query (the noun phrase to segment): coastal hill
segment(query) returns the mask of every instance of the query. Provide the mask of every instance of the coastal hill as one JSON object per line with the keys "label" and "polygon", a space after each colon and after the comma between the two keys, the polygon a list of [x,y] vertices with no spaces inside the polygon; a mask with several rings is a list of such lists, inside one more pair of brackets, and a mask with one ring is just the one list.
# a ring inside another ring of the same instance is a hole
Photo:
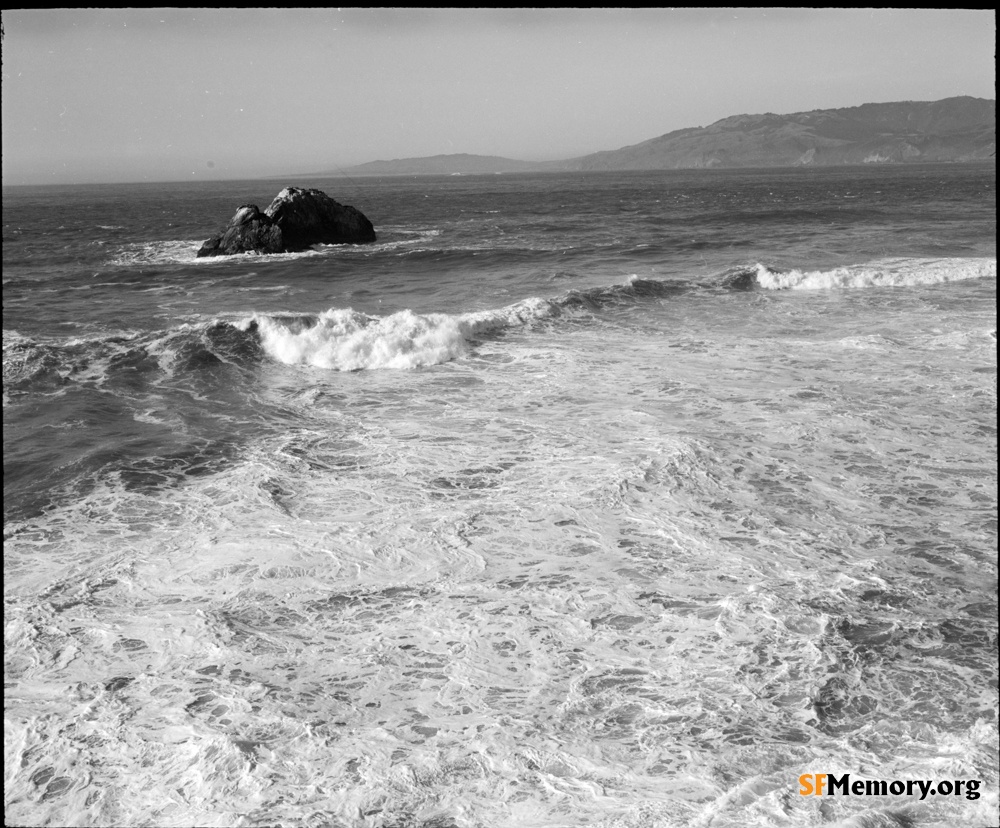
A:
{"label": "coastal hill", "polygon": [[682,129],[623,149],[592,154],[579,159],[581,170],[668,169],[718,167],[756,167],[982,160],[995,158],[995,101],[959,96],[934,102],[896,102],[786,114],[738,115],[723,119],[703,128]]}
{"label": "coastal hill", "polygon": [[510,172],[817,166],[878,163],[995,161],[995,101],[965,96],[929,102],[870,103],[848,108],[815,110],[782,115],[772,113],[730,116],[705,127],[685,128],[630,146],[563,161],[536,163],[491,156],[449,155],[372,162],[340,171],[355,175],[446,174],[484,174]]}
{"label": "coastal hill", "polygon": [[448,154],[417,158],[400,159],[387,161],[376,161],[348,168],[348,172],[353,175],[377,174],[382,175],[407,174],[484,174],[510,172],[528,172],[537,170],[541,165],[536,163],[520,161],[497,156],[485,156],[466,154]]}

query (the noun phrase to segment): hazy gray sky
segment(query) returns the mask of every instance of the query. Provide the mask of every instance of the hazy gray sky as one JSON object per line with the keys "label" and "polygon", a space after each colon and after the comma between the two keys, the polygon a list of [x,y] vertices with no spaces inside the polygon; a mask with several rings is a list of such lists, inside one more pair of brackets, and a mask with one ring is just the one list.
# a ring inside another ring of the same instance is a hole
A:
{"label": "hazy gray sky", "polygon": [[110,181],[204,180],[326,170],[373,160],[463,152],[535,160],[567,158],[633,144],[682,127],[703,126],[731,114],[798,111],[898,100],[934,100],[957,95],[995,97],[995,16],[992,11],[888,9],[456,9],[233,9],[76,9],[3,11],[3,180],[5,184]]}

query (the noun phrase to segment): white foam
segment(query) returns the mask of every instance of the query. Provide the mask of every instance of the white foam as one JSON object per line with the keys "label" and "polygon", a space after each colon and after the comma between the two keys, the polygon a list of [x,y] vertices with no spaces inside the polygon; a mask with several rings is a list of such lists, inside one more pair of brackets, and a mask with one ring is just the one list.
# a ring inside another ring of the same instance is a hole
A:
{"label": "white foam", "polygon": [[441,235],[442,230],[430,228],[414,230],[391,226],[387,226],[379,229],[379,241],[362,246],[338,244],[319,244],[315,246],[314,250],[328,253],[345,252],[362,252],[368,254],[392,251],[401,249],[406,250],[423,245],[430,244],[435,237]]}
{"label": "white foam", "polygon": [[[244,261],[266,255],[269,260],[284,260],[304,258],[359,251],[367,253],[388,251],[400,248],[407,248],[428,243],[442,232],[438,229],[407,230],[396,228],[386,228],[392,240],[369,244],[363,246],[339,244],[317,244],[305,250],[292,252],[265,254],[250,252],[199,258],[197,254],[205,239],[198,239],[140,242],[123,245],[110,263],[117,266],[130,266],[160,264],[211,265],[232,261]],[[102,229],[121,229],[110,226]],[[394,239],[400,234],[403,239]]]}
{"label": "white foam", "polygon": [[138,422],[154,425],[163,425],[168,424],[168,420],[157,415],[157,409],[148,409],[143,411],[137,411],[133,412],[133,419]]}
{"label": "white foam", "polygon": [[456,315],[439,313],[419,314],[407,309],[381,318],[348,309],[333,308],[320,315],[316,324],[304,329],[299,325],[289,326],[278,317],[261,316],[247,322],[256,321],[264,349],[271,357],[287,364],[302,364],[342,371],[389,368],[406,369],[443,363],[469,353],[470,341],[480,336],[558,314],[558,306],[541,299],[529,299],[501,309]]}
{"label": "white foam", "polygon": [[262,254],[254,252],[249,252],[220,256],[211,256],[199,258],[197,254],[205,240],[175,240],[128,244],[122,247],[110,264],[124,267],[149,265],[178,264],[203,266],[216,265],[230,261],[245,262],[249,259],[258,259],[265,254],[269,260],[286,260],[320,256],[327,250],[338,246],[310,248],[303,251],[284,253]]}
{"label": "white foam", "polygon": [[128,266],[175,263],[191,264],[198,261],[196,255],[203,241],[195,240],[173,240],[141,243],[130,243],[120,248],[117,254],[110,264],[118,266]]}
{"label": "white foam", "polygon": [[782,272],[772,270],[762,264],[756,265],[756,282],[762,288],[772,290],[816,290],[845,288],[890,287],[927,285],[978,278],[996,278],[996,258],[955,258],[935,259],[893,258],[825,270],[809,271],[793,270]]}

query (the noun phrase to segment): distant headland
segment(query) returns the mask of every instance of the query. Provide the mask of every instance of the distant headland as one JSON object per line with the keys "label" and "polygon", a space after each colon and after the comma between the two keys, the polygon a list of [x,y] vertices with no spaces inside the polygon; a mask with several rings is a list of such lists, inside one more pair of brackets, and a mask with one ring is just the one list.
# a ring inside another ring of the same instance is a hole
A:
{"label": "distant headland", "polygon": [[965,96],[930,102],[869,103],[854,107],[783,114],[734,115],[707,126],[681,129],[634,145],[561,161],[527,162],[500,157],[459,154],[372,162],[320,175],[362,175],[481,174],[544,171],[651,170],[715,168],[779,167],[984,161],[995,161],[995,101]]}

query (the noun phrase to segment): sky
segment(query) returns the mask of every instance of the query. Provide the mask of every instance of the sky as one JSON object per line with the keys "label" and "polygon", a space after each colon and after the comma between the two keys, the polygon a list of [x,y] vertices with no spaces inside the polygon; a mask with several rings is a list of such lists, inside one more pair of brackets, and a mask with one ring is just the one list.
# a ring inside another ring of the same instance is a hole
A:
{"label": "sky", "polygon": [[453,153],[497,155],[524,160],[557,160],[634,144],[680,128],[705,126],[729,115],[766,112],[784,113],[901,100],[931,101],[958,95],[995,98],[995,12],[943,9],[350,9],[78,9],[4,10],[2,14],[2,164],[4,185],[232,179],[335,170],[370,161]]}

